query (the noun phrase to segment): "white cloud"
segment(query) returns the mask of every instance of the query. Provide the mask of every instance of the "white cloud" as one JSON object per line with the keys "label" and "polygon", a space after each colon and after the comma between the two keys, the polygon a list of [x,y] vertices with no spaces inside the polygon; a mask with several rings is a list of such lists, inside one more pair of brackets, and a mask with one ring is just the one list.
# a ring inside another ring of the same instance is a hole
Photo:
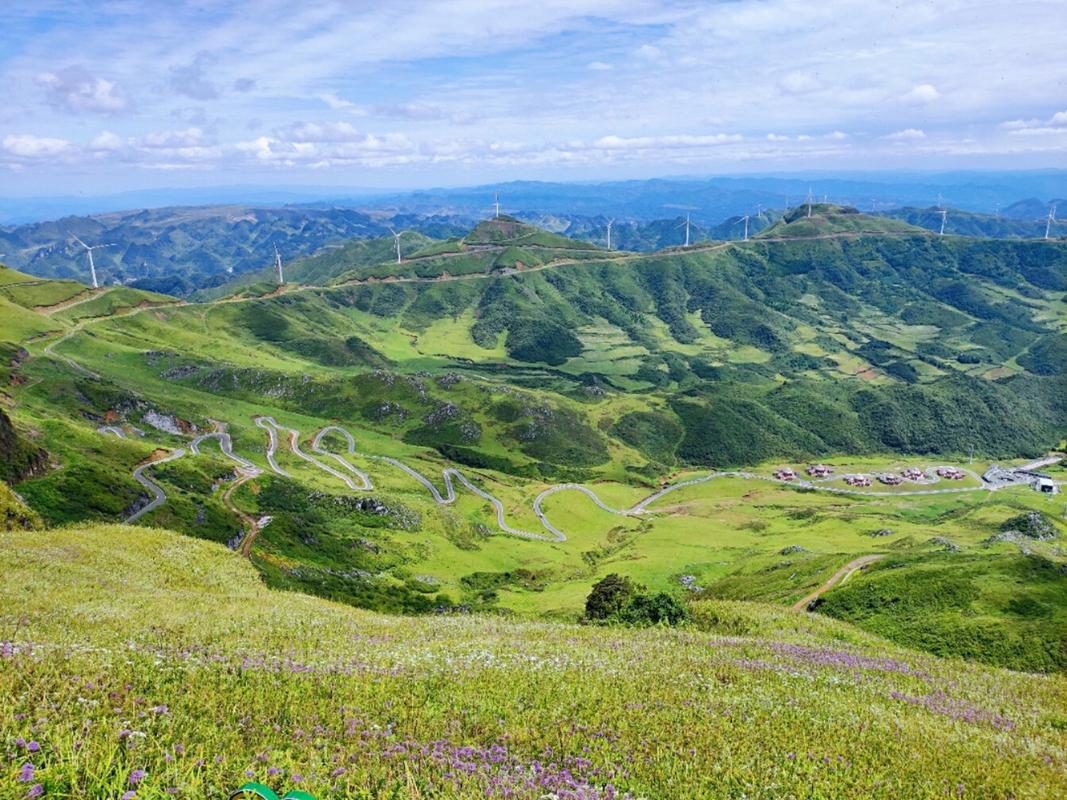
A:
{"label": "white cloud", "polygon": [[118,152],[125,146],[126,142],[119,136],[109,131],[102,131],[89,144],[90,149],[94,151],[113,152]]}
{"label": "white cloud", "polygon": [[338,111],[344,111],[361,116],[367,113],[360,106],[333,93],[321,93],[315,96],[333,110]]}
{"label": "white cloud", "polygon": [[923,105],[932,103],[940,98],[941,94],[936,87],[928,83],[924,83],[913,86],[902,98],[905,103],[916,105]]}
{"label": "white cloud", "polygon": [[115,82],[96,77],[79,65],[54,71],[41,72],[36,79],[37,84],[46,90],[48,101],[52,106],[73,113],[89,113],[112,114],[124,111],[129,107],[128,97]]}
{"label": "white cloud", "polygon": [[626,137],[614,135],[601,137],[593,142],[593,148],[608,150],[635,150],[696,148],[712,146],[741,141],[743,137],[738,134],[720,134],[706,135],[677,135]]}
{"label": "white cloud", "polygon": [[587,64],[587,69],[595,71],[609,71],[613,69],[612,65],[603,61],[592,61]]}
{"label": "white cloud", "polygon": [[1067,110],[1055,113],[1050,120],[1050,125],[1054,127],[1067,127]]}
{"label": "white cloud", "polygon": [[31,134],[6,135],[2,142],[3,149],[11,155],[27,159],[33,159],[46,158],[64,155],[72,151],[73,145],[68,141],[60,138],[38,137]]}
{"label": "white cloud", "polygon": [[162,149],[170,149],[196,147],[204,144],[204,135],[201,129],[193,127],[182,130],[169,130],[150,133],[144,136],[141,145],[147,148]]}
{"label": "white cloud", "polygon": [[911,142],[926,140],[926,134],[923,130],[914,128],[908,128],[894,132],[883,137],[884,139],[895,142]]}

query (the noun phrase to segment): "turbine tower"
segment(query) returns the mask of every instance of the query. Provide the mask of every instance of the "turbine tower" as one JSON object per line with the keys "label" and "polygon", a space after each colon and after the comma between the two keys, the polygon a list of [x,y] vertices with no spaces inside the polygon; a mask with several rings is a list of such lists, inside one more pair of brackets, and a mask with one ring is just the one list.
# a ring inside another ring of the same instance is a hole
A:
{"label": "turbine tower", "polygon": [[943,236],[944,234],[947,218],[948,209],[941,209],[941,223],[940,227],[939,236]]}
{"label": "turbine tower", "polygon": [[499,220],[500,212],[500,206],[498,193],[494,193],[494,204],[495,214],[494,218]]}
{"label": "turbine tower", "polygon": [[746,214],[743,218],[744,224],[744,230],[743,241],[748,241],[749,235],[749,221],[750,217]]}
{"label": "turbine tower", "polygon": [[1056,205],[1052,204],[1048,213],[1045,235],[1044,237],[1046,240],[1050,239],[1051,227],[1052,224],[1055,220]]}
{"label": "turbine tower", "polygon": [[282,262],[280,254],[275,243],[274,248],[275,264],[277,275],[277,281],[279,286],[284,285],[284,280]]}
{"label": "turbine tower", "polygon": [[390,227],[389,229],[394,238],[396,253],[396,263],[400,264],[402,261],[400,243],[400,239],[403,234],[409,231],[402,231],[398,232]]}
{"label": "turbine tower", "polygon": [[812,217],[812,213],[813,193],[811,187],[809,187],[809,191],[807,197],[807,217],[810,218]]}
{"label": "turbine tower", "polygon": [[93,250],[107,248],[115,245],[111,243],[92,246],[87,245],[77,236],[72,234],[74,240],[86,250],[91,273],[92,284],[92,288],[96,289],[99,288],[93,255]]}
{"label": "turbine tower", "polygon": [[676,227],[680,228],[685,227],[685,239],[684,246],[687,247],[690,245],[690,215],[687,213],[685,221]]}
{"label": "turbine tower", "polygon": [[611,251],[611,232],[613,224],[615,220],[613,219],[608,219],[606,226],[606,239],[607,249]]}

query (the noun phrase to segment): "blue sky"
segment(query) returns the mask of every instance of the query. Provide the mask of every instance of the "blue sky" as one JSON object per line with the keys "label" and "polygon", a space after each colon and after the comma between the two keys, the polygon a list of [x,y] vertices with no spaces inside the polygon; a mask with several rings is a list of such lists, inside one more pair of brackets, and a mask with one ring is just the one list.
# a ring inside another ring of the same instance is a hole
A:
{"label": "blue sky", "polygon": [[1067,166],[1067,20],[1063,0],[1032,2],[737,0],[730,2],[575,0],[324,2],[198,0],[67,2],[36,0],[0,8],[0,182],[10,194],[104,193],[142,187],[238,184],[403,187],[476,183],[509,179],[576,179],[828,169],[1034,168]]}

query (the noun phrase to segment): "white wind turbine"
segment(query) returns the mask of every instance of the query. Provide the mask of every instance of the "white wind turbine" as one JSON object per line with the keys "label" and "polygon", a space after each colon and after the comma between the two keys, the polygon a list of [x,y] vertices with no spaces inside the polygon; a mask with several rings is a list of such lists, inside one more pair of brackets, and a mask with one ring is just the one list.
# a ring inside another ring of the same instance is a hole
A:
{"label": "white wind turbine", "polygon": [[1048,213],[1046,225],[1046,229],[1044,238],[1047,240],[1050,239],[1051,225],[1055,222],[1056,204],[1052,204]]}
{"label": "white wind turbine", "polygon": [[499,219],[500,213],[500,208],[499,197],[498,193],[494,193],[494,203],[493,203],[495,211],[494,218]]}
{"label": "white wind turbine", "polygon": [[748,241],[749,235],[749,222],[750,216],[746,214],[743,218],[744,224],[744,230],[743,241]]}
{"label": "white wind turbine", "polygon": [[284,285],[283,267],[281,257],[278,249],[276,245],[274,245],[275,264],[276,268],[278,285],[280,286]]}
{"label": "white wind turbine", "polygon": [[91,273],[92,283],[92,288],[99,288],[93,255],[93,250],[116,246],[112,243],[90,246],[85,243],[76,235],[72,234],[73,239],[86,250]]}
{"label": "white wind turbine", "polygon": [[686,217],[684,222],[678,225],[677,228],[685,227],[685,239],[684,246],[687,247],[690,245],[690,215],[687,213]]}
{"label": "white wind turbine", "polygon": [[400,264],[402,261],[400,243],[400,237],[406,233],[410,233],[410,231],[403,230],[398,232],[390,227],[389,229],[394,238],[396,253],[396,263]]}
{"label": "white wind turbine", "polygon": [[606,241],[607,249],[611,251],[611,232],[615,219],[609,219],[606,224]]}
{"label": "white wind turbine", "polygon": [[941,209],[941,223],[940,227],[939,236],[943,236],[944,234],[947,219],[948,209]]}
{"label": "white wind turbine", "polygon": [[810,218],[812,217],[812,213],[813,193],[811,188],[809,186],[809,191],[807,197],[807,217]]}

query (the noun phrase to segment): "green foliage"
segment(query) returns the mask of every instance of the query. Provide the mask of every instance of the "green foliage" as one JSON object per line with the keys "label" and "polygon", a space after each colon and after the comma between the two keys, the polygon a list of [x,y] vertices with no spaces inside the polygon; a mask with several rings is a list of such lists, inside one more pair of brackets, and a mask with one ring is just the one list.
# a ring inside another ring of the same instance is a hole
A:
{"label": "green foliage", "polygon": [[1017,360],[1019,364],[1034,374],[1047,376],[1067,374],[1067,335],[1062,333],[1046,335],[1033,344],[1027,352],[1019,356]]}
{"label": "green foliage", "polygon": [[605,621],[618,617],[629,605],[638,593],[638,588],[629,578],[612,572],[596,583],[592,588],[585,602],[585,617],[590,620]]}
{"label": "green foliage", "polygon": [[610,430],[613,435],[649,457],[664,463],[674,462],[674,452],[683,434],[683,428],[673,417],[663,413],[645,412],[631,412],[624,415],[614,422]]}
{"label": "green foliage", "polygon": [[560,325],[544,319],[519,318],[512,321],[508,326],[508,334],[504,344],[510,357],[520,361],[531,362],[542,362],[552,365],[558,365],[581,353],[581,344],[571,331]]}
{"label": "green foliage", "polygon": [[604,623],[620,623],[638,626],[657,625],[679,625],[689,618],[687,608],[666,592],[647,594],[628,577],[612,573],[595,583],[586,599],[584,618],[589,621]]}
{"label": "green foliage", "polygon": [[936,553],[919,556],[893,556],[875,564],[863,575],[824,595],[817,611],[855,624],[899,643],[949,657],[966,658],[1025,671],[1055,671],[1067,668],[1067,572],[1062,565],[1037,555]]}

